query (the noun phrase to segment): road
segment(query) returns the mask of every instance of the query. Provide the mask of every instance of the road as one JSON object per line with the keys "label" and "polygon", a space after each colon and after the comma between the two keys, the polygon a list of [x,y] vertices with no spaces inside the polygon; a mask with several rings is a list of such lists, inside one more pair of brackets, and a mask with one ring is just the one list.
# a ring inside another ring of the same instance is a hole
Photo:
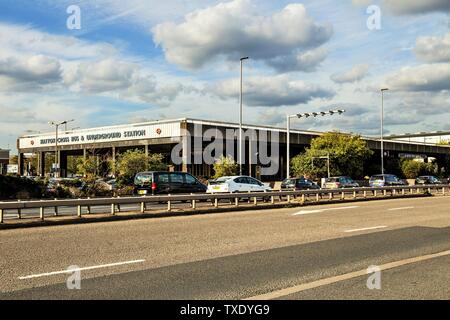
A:
{"label": "road", "polygon": [[[0,299],[281,299],[450,299],[450,197],[432,198],[400,199],[267,210],[260,210],[73,225],[7,230],[0,231],[1,258],[0,267]],[[73,264],[81,268],[81,290],[68,290],[66,282],[70,274],[64,272]],[[381,267],[380,289],[369,290],[366,285],[370,274],[366,274],[367,267],[374,265]]]}

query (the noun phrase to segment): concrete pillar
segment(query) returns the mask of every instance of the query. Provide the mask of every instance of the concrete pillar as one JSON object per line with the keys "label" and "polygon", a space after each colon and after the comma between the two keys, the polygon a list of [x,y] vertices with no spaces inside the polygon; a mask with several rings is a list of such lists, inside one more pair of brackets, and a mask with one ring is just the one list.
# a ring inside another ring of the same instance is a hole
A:
{"label": "concrete pillar", "polygon": [[45,175],[45,159],[46,153],[44,152],[39,152],[38,155],[38,175],[42,177],[46,176]]}
{"label": "concrete pillar", "polygon": [[112,163],[113,161],[112,169],[112,173],[115,177],[116,173],[116,149],[113,145],[112,150]]}
{"label": "concrete pillar", "polygon": [[63,151],[59,151],[59,155],[60,171],[60,177],[65,178],[67,177],[67,153]]}
{"label": "concrete pillar", "polygon": [[23,176],[24,172],[24,157],[23,153],[20,153],[19,151],[18,156],[18,174],[21,176]]}

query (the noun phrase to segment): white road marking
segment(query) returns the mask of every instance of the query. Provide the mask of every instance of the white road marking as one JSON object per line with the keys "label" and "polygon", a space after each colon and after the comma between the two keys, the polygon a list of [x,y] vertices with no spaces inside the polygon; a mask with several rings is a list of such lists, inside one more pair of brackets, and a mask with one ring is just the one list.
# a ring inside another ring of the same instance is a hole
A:
{"label": "white road marking", "polygon": [[416,208],[414,207],[401,207],[399,208],[392,208],[387,210],[390,211],[395,211],[406,210],[410,210]]}
{"label": "white road marking", "polygon": [[[328,278],[321,279],[316,281],[299,285],[284,289],[279,290],[245,299],[246,300],[267,300],[279,298],[311,289],[335,283],[347,280],[358,277],[367,275],[367,269],[363,269],[365,270],[361,270],[340,275]],[[395,268],[410,264],[445,256],[450,255],[450,250],[445,251],[433,254],[425,255],[398,261],[384,264],[379,266],[381,270],[386,270]]]}
{"label": "white road marking", "polygon": [[343,232],[349,233],[361,231],[374,230],[376,229],[387,228],[387,226],[374,226],[376,227],[371,227],[356,229],[346,230]]}
{"label": "white road marking", "polygon": [[19,277],[20,280],[22,280],[41,277],[49,276],[61,274],[70,274],[74,272],[75,271],[80,271],[91,270],[95,269],[111,267],[124,265],[131,264],[141,263],[147,261],[144,259],[140,259],[142,260],[137,260],[121,262],[108,264],[93,266],[76,269],[58,271],[40,274],[29,275],[27,276]]}
{"label": "white road marking", "polygon": [[359,208],[359,206],[350,206],[348,207],[343,207],[331,208],[312,210],[302,210],[292,215],[294,216],[299,215],[303,215],[315,213],[320,213],[335,210],[342,210]]}

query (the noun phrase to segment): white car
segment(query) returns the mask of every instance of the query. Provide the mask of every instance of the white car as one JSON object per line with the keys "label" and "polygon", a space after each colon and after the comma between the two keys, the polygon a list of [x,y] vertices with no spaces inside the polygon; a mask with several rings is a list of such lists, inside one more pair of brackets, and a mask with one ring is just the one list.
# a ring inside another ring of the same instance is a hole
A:
{"label": "white car", "polygon": [[210,181],[208,187],[207,193],[219,193],[242,192],[262,192],[266,191],[268,192],[273,190],[269,186],[254,178],[246,176],[230,176],[226,177],[223,177]]}

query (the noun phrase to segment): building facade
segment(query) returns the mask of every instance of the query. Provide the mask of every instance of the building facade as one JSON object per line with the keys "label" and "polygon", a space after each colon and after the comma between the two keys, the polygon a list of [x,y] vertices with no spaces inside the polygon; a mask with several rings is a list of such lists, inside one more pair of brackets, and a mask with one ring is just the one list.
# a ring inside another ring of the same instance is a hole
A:
{"label": "building facade", "polygon": [[[71,156],[86,157],[91,156],[108,157],[114,161],[120,153],[130,149],[139,149],[146,153],[160,153],[165,155],[165,161],[170,164],[172,170],[189,172],[197,176],[211,177],[214,173],[212,167],[215,160],[221,155],[231,156],[239,163],[239,124],[183,118],[179,119],[169,120],[59,132],[57,142],[55,133],[49,133],[23,136],[18,139],[19,163],[19,173],[24,174],[24,154],[33,154],[37,156],[38,167],[36,174],[42,176],[50,173],[45,164],[48,157],[57,158],[61,177],[67,176],[67,159]],[[286,129],[266,126],[243,125],[242,172],[265,180],[278,180],[284,178],[286,173]],[[435,158],[443,163],[450,154],[450,148],[441,146],[405,141],[389,140],[384,142],[385,157],[399,158],[418,155]],[[290,157],[295,156],[309,146],[313,138],[320,136],[322,132],[290,130]],[[380,139],[364,137],[370,148],[375,151],[372,162],[379,163],[381,146]]]}

